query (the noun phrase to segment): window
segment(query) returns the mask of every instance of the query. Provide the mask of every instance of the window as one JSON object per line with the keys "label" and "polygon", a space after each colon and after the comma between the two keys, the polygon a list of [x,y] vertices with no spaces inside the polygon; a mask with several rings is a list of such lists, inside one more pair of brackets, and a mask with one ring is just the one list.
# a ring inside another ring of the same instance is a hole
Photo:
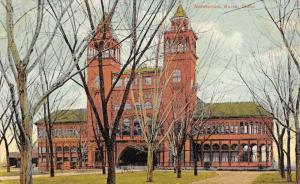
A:
{"label": "window", "polygon": [[210,162],[210,153],[206,153],[208,152],[204,153],[204,162]]}
{"label": "window", "polygon": [[96,76],[94,83],[94,87],[98,89],[100,86],[100,80],[99,76]]}
{"label": "window", "polygon": [[71,150],[71,152],[77,152],[77,147],[72,147]]}
{"label": "window", "polygon": [[46,153],[46,147],[42,147],[41,149],[42,153]]}
{"label": "window", "polygon": [[124,120],[122,128],[122,134],[123,136],[127,136],[130,135],[130,120],[128,119],[124,119]]}
{"label": "window", "polygon": [[63,148],[64,153],[65,152],[69,152],[69,146],[68,148],[67,146]]}
{"label": "window", "polygon": [[129,78],[125,78],[124,80],[124,84],[126,88],[127,83],[129,82]]}
{"label": "window", "polygon": [[248,158],[248,149],[249,149],[248,145],[243,145],[242,150],[242,162],[248,162],[249,161]]}
{"label": "window", "polygon": [[219,162],[219,152],[213,152],[213,162]]}
{"label": "window", "polygon": [[134,126],[133,135],[138,136],[138,135],[142,135],[141,127],[140,124],[141,120],[139,118],[135,118],[137,119],[134,119]]}
{"label": "window", "polygon": [[141,104],[140,103],[137,103],[135,104],[136,110],[141,110]]}
{"label": "window", "polygon": [[242,121],[240,124],[240,134],[244,134],[244,123]]}
{"label": "window", "polygon": [[167,41],[166,39],[165,48],[166,52],[169,52],[170,50],[170,43],[169,38]]}
{"label": "window", "polygon": [[145,77],[145,84],[148,85],[152,85],[152,78],[150,77]]}
{"label": "window", "polygon": [[238,162],[238,152],[231,152],[231,162]]}
{"label": "window", "polygon": [[128,103],[126,103],[124,107],[125,110],[127,110],[131,109],[131,105]]}
{"label": "window", "polygon": [[[115,87],[121,87],[122,85],[122,79],[119,79],[116,84]],[[113,78],[112,83],[116,83],[114,82],[118,79],[114,78]]]}
{"label": "window", "polygon": [[152,106],[150,102],[146,102],[144,106],[145,109],[151,109],[152,107]]}
{"label": "window", "polygon": [[222,162],[228,162],[229,152],[222,152]]}
{"label": "window", "polygon": [[152,95],[153,94],[147,93],[144,95],[145,100],[146,99],[151,99]]}
{"label": "window", "polygon": [[119,110],[120,106],[121,105],[114,105],[114,109],[115,111]]}
{"label": "window", "polygon": [[172,74],[173,83],[179,83],[181,80],[181,74],[180,70],[174,70]]}
{"label": "window", "polygon": [[62,147],[58,146],[57,148],[56,146],[56,152],[61,152],[62,151]]}

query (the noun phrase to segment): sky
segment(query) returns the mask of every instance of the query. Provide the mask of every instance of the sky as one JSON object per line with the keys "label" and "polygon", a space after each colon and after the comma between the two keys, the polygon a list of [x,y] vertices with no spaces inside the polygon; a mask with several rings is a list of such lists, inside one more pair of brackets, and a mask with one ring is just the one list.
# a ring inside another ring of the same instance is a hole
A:
{"label": "sky", "polygon": [[[197,54],[199,58],[197,61],[198,66],[197,71],[197,80],[200,87],[197,95],[206,102],[222,102],[251,101],[252,99],[247,88],[241,80],[235,70],[239,68],[247,73],[252,73],[252,68],[246,67],[251,59],[251,54],[259,47],[262,53],[268,52],[273,49],[270,39],[276,41],[277,33],[270,21],[269,21],[261,3],[255,0],[181,0],[183,5],[190,20],[192,28],[198,37],[197,46]],[[63,108],[71,106],[71,108],[86,108],[86,98],[83,90],[70,80],[64,87],[60,89],[58,93],[64,93],[65,95],[59,108]],[[5,30],[0,25],[0,57],[5,51]],[[3,157],[3,147],[0,153],[0,161]],[[23,0],[22,3],[31,3],[31,0]],[[248,4],[250,7],[240,8]],[[121,52],[126,54],[126,48]],[[4,12],[0,12],[1,17]]]}

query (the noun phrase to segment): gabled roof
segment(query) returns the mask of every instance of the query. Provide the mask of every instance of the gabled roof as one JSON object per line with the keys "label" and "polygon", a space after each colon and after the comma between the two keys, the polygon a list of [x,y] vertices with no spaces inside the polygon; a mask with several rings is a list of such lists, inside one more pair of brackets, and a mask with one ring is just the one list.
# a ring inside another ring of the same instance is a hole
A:
{"label": "gabled roof", "polygon": [[259,117],[271,117],[271,114],[266,110],[260,106],[253,102],[225,102],[223,103],[207,103],[209,104],[202,103],[198,103],[196,107],[195,118],[196,118],[203,115],[208,118],[238,118]]}
{"label": "gabled roof", "polygon": [[[266,110],[253,102],[235,102],[213,103],[206,103],[202,101],[198,98],[194,117],[196,119],[201,117],[214,119],[215,118],[240,118],[263,117],[271,117],[271,114]],[[74,109],[70,110],[59,110],[51,113],[51,117],[54,123],[70,123],[83,122],[87,121],[87,116],[86,109]],[[40,119],[36,124],[43,122],[43,119]]]}
{"label": "gabled roof", "polygon": [[187,18],[186,12],[185,11],[182,5],[180,4],[177,8],[176,13],[175,11],[174,17],[182,17]]}
{"label": "gabled roof", "polygon": [[[87,121],[87,118],[86,109],[73,109],[69,110],[58,110],[51,113],[51,118],[54,123],[70,123],[83,122]],[[36,124],[44,122],[44,119],[42,118],[36,122]]]}

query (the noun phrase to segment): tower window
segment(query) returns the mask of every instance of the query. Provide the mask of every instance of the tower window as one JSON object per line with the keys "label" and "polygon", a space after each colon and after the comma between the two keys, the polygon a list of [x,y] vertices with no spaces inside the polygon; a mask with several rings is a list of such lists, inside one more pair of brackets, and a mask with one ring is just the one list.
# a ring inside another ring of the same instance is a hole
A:
{"label": "tower window", "polygon": [[124,120],[122,128],[122,135],[124,136],[126,136],[130,135],[130,127],[131,129],[130,120],[128,119],[124,119]]}
{"label": "tower window", "polygon": [[173,83],[179,83],[181,80],[181,74],[180,70],[174,70],[172,74]]}
{"label": "tower window", "polygon": [[152,78],[150,77],[145,77],[145,84],[148,85],[152,85]]}
{"label": "tower window", "polygon": [[125,78],[124,80],[124,84],[126,88],[128,81],[129,83],[129,78]]}
{"label": "tower window", "polygon": [[166,52],[169,52],[170,50],[170,43],[169,38],[167,41],[166,39],[165,48]]}
{"label": "tower window", "polygon": [[[122,79],[119,79],[116,84],[115,87],[121,87],[122,85]],[[117,79],[115,77],[112,81],[113,84]]]}
{"label": "tower window", "polygon": [[145,109],[151,109],[152,107],[152,106],[150,102],[146,102],[144,106]]}

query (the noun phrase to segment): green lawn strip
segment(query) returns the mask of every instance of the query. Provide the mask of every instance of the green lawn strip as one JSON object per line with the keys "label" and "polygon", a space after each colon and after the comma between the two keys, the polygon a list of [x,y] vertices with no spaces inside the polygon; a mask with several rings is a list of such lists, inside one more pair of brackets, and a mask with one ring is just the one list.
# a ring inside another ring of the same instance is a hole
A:
{"label": "green lawn strip", "polygon": [[14,171],[8,172],[5,170],[0,170],[0,176],[18,176],[19,175],[19,171]]}
{"label": "green lawn strip", "polygon": [[[263,173],[258,176],[253,183],[254,184],[291,184],[296,182],[287,182],[285,178],[283,179],[281,178],[279,173],[275,172],[277,173]],[[294,173],[292,177],[293,181],[295,181],[295,177]]]}
{"label": "green lawn strip", "polygon": [[[178,179],[176,178],[176,174],[170,171],[156,171],[154,174],[154,184],[189,184],[195,181],[204,180],[204,179],[213,177],[217,175],[216,172],[200,172],[198,176],[193,176],[192,172],[182,172],[182,178]],[[57,184],[76,184],[74,183],[83,184],[90,184],[105,183],[106,175],[89,174],[84,175],[68,176],[57,176],[53,178],[47,177],[33,178],[33,184],[42,184],[46,183]],[[126,173],[117,173],[117,184],[146,184],[146,172],[130,172]],[[4,184],[18,184],[18,180],[7,180],[2,182]]]}

